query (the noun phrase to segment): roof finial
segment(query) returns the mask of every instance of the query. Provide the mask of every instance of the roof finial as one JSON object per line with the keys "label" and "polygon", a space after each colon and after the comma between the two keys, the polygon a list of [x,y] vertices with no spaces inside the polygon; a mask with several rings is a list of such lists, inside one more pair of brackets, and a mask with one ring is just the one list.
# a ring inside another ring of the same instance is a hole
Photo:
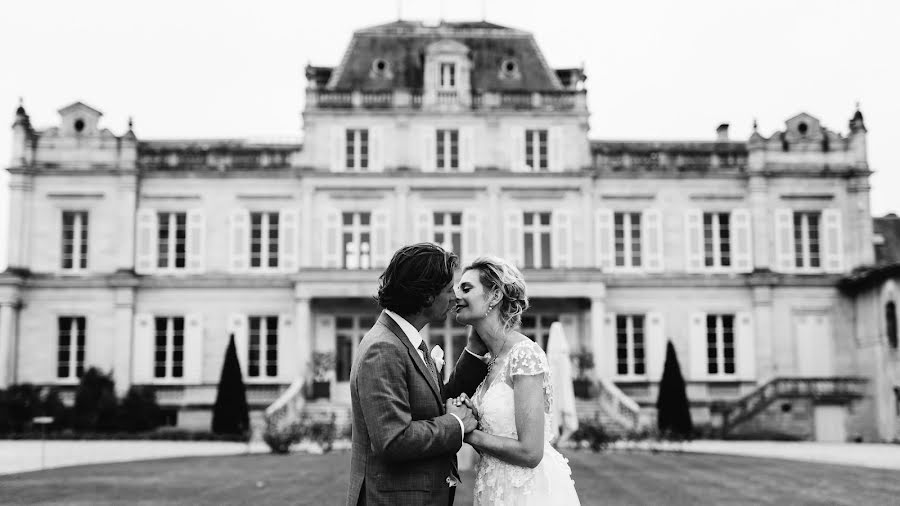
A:
{"label": "roof finial", "polygon": [[134,117],[130,116],[128,118],[128,127],[129,131],[132,130],[133,130],[133,118]]}
{"label": "roof finial", "polygon": [[758,125],[757,118],[754,117],[753,120],[753,131],[756,132],[758,131]]}

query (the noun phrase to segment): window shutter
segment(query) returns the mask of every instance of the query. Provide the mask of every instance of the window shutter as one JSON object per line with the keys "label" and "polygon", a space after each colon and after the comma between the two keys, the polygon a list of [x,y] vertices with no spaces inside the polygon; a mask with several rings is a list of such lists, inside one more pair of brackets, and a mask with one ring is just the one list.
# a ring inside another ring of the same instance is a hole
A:
{"label": "window shutter", "polygon": [[333,172],[343,172],[346,168],[346,137],[345,139],[346,132],[343,127],[333,127],[331,137],[331,161],[330,165]]}
{"label": "window shutter", "polygon": [[385,160],[385,138],[382,127],[376,126],[368,129],[369,137],[369,170],[373,172],[381,172],[384,170]]}
{"label": "window shutter", "polygon": [[747,273],[753,271],[752,250],[752,221],[749,209],[734,209],[731,214],[730,226],[731,228],[730,233],[732,240],[732,266],[735,271]]}
{"label": "window shutter", "polygon": [[737,374],[740,379],[747,381],[756,381],[756,351],[754,329],[751,312],[738,312],[735,316],[735,342],[736,364]]}
{"label": "window shutter", "polygon": [[608,312],[605,316],[603,324],[604,333],[602,350],[603,356],[599,357],[594,357],[595,367],[598,367],[597,373],[599,377],[611,377],[617,375],[617,355],[616,330],[615,326],[616,318],[616,313]]}
{"label": "window shutter", "polygon": [[552,241],[553,249],[551,258],[552,264],[555,268],[565,268],[572,267],[573,246],[572,227],[572,215],[570,211],[565,209],[555,209],[551,216],[553,225],[552,230]]}
{"label": "window shutter", "polygon": [[192,313],[185,316],[186,322],[184,340],[184,382],[190,384],[202,384],[203,380],[204,342],[204,336],[203,315],[196,313]]}
{"label": "window shutter", "polygon": [[482,243],[482,225],[481,214],[474,210],[465,210],[462,217],[463,221],[462,252],[462,258],[464,262],[470,263],[483,254]]}
{"label": "window shutter", "polygon": [[823,265],[826,272],[833,273],[841,273],[844,271],[842,230],[842,212],[838,209],[824,209],[822,215],[823,247]]}
{"label": "window shutter", "polygon": [[230,221],[229,252],[230,259],[229,272],[238,273],[246,271],[249,267],[249,248],[250,226],[249,212],[245,209],[234,209],[231,213]]}
{"label": "window shutter", "polygon": [[657,382],[661,380],[664,367],[667,341],[665,335],[664,316],[659,312],[649,312],[646,316],[645,349],[646,370],[649,381],[655,381]]}
{"label": "window shutter", "polygon": [[145,208],[140,208],[137,212],[137,228],[136,251],[135,271],[140,274],[152,273],[155,269],[157,245],[157,214],[155,209]]}
{"label": "window shutter", "polygon": [[786,208],[780,208],[774,210],[775,228],[775,238],[776,262],[777,270],[781,272],[790,272],[794,270],[795,262],[793,218],[793,210]]}
{"label": "window shutter", "polygon": [[473,172],[475,169],[475,164],[474,153],[476,152],[474,128],[472,127],[462,127],[460,130],[460,170],[463,172]]}
{"label": "window shutter", "polygon": [[706,314],[701,312],[695,312],[690,315],[689,328],[690,372],[690,379],[696,381],[706,380],[708,376],[706,326]]}
{"label": "window shutter", "polygon": [[284,272],[292,273],[297,271],[298,267],[298,253],[299,249],[298,245],[299,229],[299,211],[295,209],[285,209],[280,211],[279,222],[279,268]]}
{"label": "window shutter", "polygon": [[278,315],[277,354],[278,380],[284,383],[289,383],[294,380],[297,375],[297,340],[302,338],[307,340],[310,336],[300,336],[295,328],[294,323],[293,315],[288,313]]}
{"label": "window shutter", "polygon": [[688,209],[685,214],[685,242],[686,268],[687,272],[699,272],[703,270],[705,264],[704,260],[702,211],[698,209]]}
{"label": "window shutter", "polygon": [[433,243],[435,239],[433,229],[433,211],[429,209],[417,209],[415,216],[415,240],[418,242],[426,242]]}
{"label": "window shutter", "polygon": [[187,271],[193,273],[201,273],[205,271],[205,263],[206,257],[205,253],[206,229],[205,211],[202,209],[192,209],[187,212]]}
{"label": "window shutter", "polygon": [[152,315],[144,313],[137,313],[134,318],[134,343],[132,351],[132,383],[139,385],[152,383],[154,378],[153,372],[154,350],[154,324]]}
{"label": "window shutter", "polygon": [[526,170],[525,165],[525,129],[518,127],[511,127],[510,132],[509,148],[510,150],[510,170],[513,172],[521,172]]}
{"label": "window shutter", "polygon": [[422,165],[421,170],[424,172],[434,172],[436,169],[436,130],[433,128],[423,128],[422,133]]}
{"label": "window shutter", "polygon": [[324,215],[324,220],[322,221],[323,231],[322,236],[325,242],[323,254],[324,254],[322,265],[327,268],[340,268],[343,264],[342,260],[343,254],[343,249],[341,233],[341,213],[336,209],[330,208],[325,210]]}
{"label": "window shutter", "polygon": [[555,172],[561,172],[564,170],[563,161],[564,152],[565,152],[563,144],[564,140],[561,127],[552,127],[549,129],[548,140],[548,154],[549,170]]}
{"label": "window shutter", "polygon": [[390,230],[390,215],[388,211],[384,209],[376,210],[372,213],[372,232],[371,236],[372,268],[379,268],[387,266],[393,253]]}
{"label": "window shutter", "polygon": [[228,336],[234,336],[235,344],[237,354],[241,368],[242,376],[246,379],[247,375],[248,345],[249,334],[248,317],[244,314],[235,313],[228,316],[227,327]]}
{"label": "window shutter", "polygon": [[643,264],[644,268],[647,272],[662,272],[664,267],[663,260],[663,237],[662,216],[659,209],[647,209],[642,214],[642,248],[644,252]]}
{"label": "window shutter", "polygon": [[595,240],[596,262],[596,266],[606,271],[612,269],[614,265],[614,236],[613,211],[609,209],[597,209],[595,212],[595,221],[596,227]]}
{"label": "window shutter", "polygon": [[505,212],[505,255],[507,260],[511,262],[519,268],[523,267],[524,259],[523,215],[521,209],[507,209]]}

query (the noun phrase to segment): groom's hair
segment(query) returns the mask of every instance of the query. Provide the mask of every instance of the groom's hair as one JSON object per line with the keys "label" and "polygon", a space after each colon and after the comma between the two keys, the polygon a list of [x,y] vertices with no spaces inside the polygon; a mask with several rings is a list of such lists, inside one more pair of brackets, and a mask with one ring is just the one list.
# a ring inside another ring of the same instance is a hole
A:
{"label": "groom's hair", "polygon": [[380,307],[404,316],[415,314],[432,303],[434,298],[453,280],[454,274],[459,266],[459,259],[454,253],[445,250],[436,244],[428,243],[419,243],[403,247],[394,254],[388,266],[379,278],[380,284],[376,298]]}

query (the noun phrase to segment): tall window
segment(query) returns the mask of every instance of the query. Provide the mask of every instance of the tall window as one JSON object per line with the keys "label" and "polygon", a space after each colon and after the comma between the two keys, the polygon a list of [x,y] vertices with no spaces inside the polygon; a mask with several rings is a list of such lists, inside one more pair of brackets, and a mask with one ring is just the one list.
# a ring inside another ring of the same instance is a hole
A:
{"label": "tall window", "polygon": [[182,378],[184,374],[184,334],[185,326],[183,317],[154,317],[154,324],[155,337],[154,342],[154,377],[160,379],[167,379]]}
{"label": "tall window", "polygon": [[186,265],[186,212],[159,212],[158,217],[158,246],[157,267],[161,269],[184,269]]}
{"label": "tall window", "polygon": [[461,250],[462,224],[461,225],[462,213],[456,212],[434,212],[434,242],[440,245],[445,249],[460,254]]}
{"label": "tall window", "polygon": [[437,131],[436,154],[436,166],[438,170],[459,171],[459,130],[438,129]]}
{"label": "tall window", "polygon": [[79,316],[58,317],[57,379],[76,379],[81,377],[84,371],[85,348],[86,318]]}
{"label": "tall window", "polygon": [[346,167],[349,169],[354,169],[362,171],[368,170],[369,166],[369,131],[366,129],[346,129],[346,142],[345,146],[346,152]]}
{"label": "tall window", "polygon": [[429,325],[429,344],[432,348],[438,344],[444,352],[444,360],[443,375],[445,380],[448,378],[466,345],[468,332],[466,327],[461,325],[456,322],[454,317],[449,317],[440,325],[433,323]]}
{"label": "tall window", "polygon": [[816,269],[821,267],[820,244],[821,233],[820,229],[821,217],[821,212],[794,212],[795,265],[797,268]]}
{"label": "tall window", "polygon": [[729,222],[729,213],[703,213],[705,267],[731,267],[731,244]]}
{"label": "tall window", "polygon": [[523,217],[524,233],[524,259],[526,268],[549,268],[551,264],[551,227],[550,222],[551,214],[548,212],[525,212]]}
{"label": "tall window", "polygon": [[621,376],[643,376],[646,372],[645,351],[646,347],[645,340],[645,319],[643,315],[616,315],[617,370],[617,374]]}
{"label": "tall window", "polygon": [[558,314],[529,314],[522,316],[521,323],[521,333],[538,344],[544,349],[546,349],[549,336],[549,330],[552,323],[559,320]]}
{"label": "tall window", "polygon": [[707,372],[711,375],[732,375],[736,373],[735,356],[734,315],[720,315],[708,314],[706,321],[707,349]]}
{"label": "tall window", "polygon": [[453,63],[440,63],[440,74],[439,85],[441,89],[449,90],[456,88],[456,65]]}
{"label": "tall window", "polygon": [[247,375],[252,378],[270,378],[277,377],[278,373],[278,316],[249,316],[248,352],[247,356],[248,362]]}
{"label": "tall window", "polygon": [[250,212],[251,225],[250,248],[250,268],[278,268],[279,216],[278,212]]}
{"label": "tall window", "polygon": [[896,305],[892,300],[885,305],[886,332],[888,343],[892,348],[897,349],[898,347],[898,319]]}
{"label": "tall window", "polygon": [[344,269],[369,269],[371,265],[371,212],[343,212],[342,217],[342,240],[344,248]]}
{"label": "tall window", "polygon": [[87,268],[88,245],[88,213],[85,211],[63,211],[62,216],[62,269],[69,270],[81,270]]}
{"label": "tall window", "polygon": [[641,243],[641,214],[633,212],[615,212],[614,218],[615,267],[634,268],[638,268],[642,266]]}
{"label": "tall window", "polygon": [[544,171],[548,170],[548,130],[544,129],[534,130],[530,129],[525,131],[525,155],[526,165],[534,171]]}
{"label": "tall window", "polygon": [[336,356],[335,369],[337,381],[349,381],[352,362],[355,354],[357,345],[367,331],[374,325],[375,317],[371,315],[342,315],[336,317],[336,340],[335,344]]}

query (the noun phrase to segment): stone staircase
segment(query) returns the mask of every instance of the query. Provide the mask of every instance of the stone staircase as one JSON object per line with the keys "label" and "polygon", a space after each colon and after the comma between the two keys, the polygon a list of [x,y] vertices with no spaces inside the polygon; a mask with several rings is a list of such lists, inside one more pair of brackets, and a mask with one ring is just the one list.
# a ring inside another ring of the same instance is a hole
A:
{"label": "stone staircase", "polygon": [[327,422],[333,419],[338,434],[342,434],[348,431],[351,424],[351,410],[349,404],[337,403],[326,400],[319,400],[307,401],[303,394],[303,383],[302,379],[297,379],[265,411],[264,419],[267,424],[272,424],[280,428],[293,424],[304,418],[313,422]]}
{"label": "stone staircase", "polygon": [[602,379],[597,382],[598,397],[590,399],[576,399],[576,411],[580,420],[598,420],[606,432],[612,435],[621,436],[638,429],[640,418],[640,408],[638,404],[624,393],[610,380]]}

